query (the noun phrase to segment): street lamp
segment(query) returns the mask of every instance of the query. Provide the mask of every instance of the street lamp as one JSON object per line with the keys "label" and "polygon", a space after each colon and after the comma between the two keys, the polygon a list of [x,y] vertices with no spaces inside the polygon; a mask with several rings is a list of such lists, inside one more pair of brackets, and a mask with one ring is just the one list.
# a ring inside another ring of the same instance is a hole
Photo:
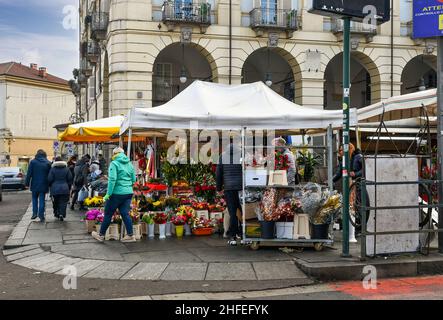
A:
{"label": "street lamp", "polygon": [[268,87],[271,87],[273,83],[271,79],[271,77],[270,73],[267,73],[265,83]]}
{"label": "street lamp", "polygon": [[421,91],[425,91],[426,89],[425,81],[423,77],[420,79],[420,84],[418,90]]}
{"label": "street lamp", "polygon": [[180,77],[179,79],[182,84],[186,83],[187,80],[185,66],[185,61],[184,53],[185,55],[184,48],[184,43],[182,43],[182,66],[181,70]]}

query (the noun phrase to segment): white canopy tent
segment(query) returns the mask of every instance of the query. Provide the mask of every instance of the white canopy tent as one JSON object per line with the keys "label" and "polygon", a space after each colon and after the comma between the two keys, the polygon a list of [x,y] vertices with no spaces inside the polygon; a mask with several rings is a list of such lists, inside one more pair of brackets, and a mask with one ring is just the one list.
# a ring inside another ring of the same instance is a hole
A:
{"label": "white canopy tent", "polygon": [[419,108],[424,106],[426,107],[435,105],[437,102],[437,89],[431,89],[429,90],[416,92],[399,96],[392,97],[380,102],[373,104],[369,106],[358,109],[357,113],[359,123],[367,119],[382,115],[384,113]]}
{"label": "white canopy tent", "polygon": [[[294,104],[278,94],[261,82],[237,85],[229,85],[199,81],[195,81],[189,87],[164,105],[153,108],[144,108],[136,107],[127,115],[121,127],[120,134],[124,134],[129,129],[134,132],[152,129],[189,129],[192,123],[198,126],[198,129],[227,130],[240,130],[244,128],[256,130],[273,129],[277,130],[298,129],[309,129],[326,128],[331,125],[335,128],[342,127],[343,123],[343,112],[339,110],[329,111],[304,107]],[[357,124],[356,110],[352,108],[350,120],[351,125]]]}

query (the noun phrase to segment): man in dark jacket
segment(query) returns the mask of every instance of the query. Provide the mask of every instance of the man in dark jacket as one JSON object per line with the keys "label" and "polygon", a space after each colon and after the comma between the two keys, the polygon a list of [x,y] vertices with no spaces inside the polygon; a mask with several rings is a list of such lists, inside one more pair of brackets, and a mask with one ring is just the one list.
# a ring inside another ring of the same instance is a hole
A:
{"label": "man in dark jacket", "polygon": [[72,176],[70,171],[67,166],[67,164],[64,160],[63,162],[61,157],[57,157],[54,162],[48,176],[48,180],[50,188],[50,193],[54,200],[54,216],[62,222],[66,216],[66,208],[69,200],[69,196],[70,190],[72,183]]}
{"label": "man in dark jacket", "polygon": [[35,157],[30,163],[27,173],[25,183],[27,187],[31,187],[32,194],[33,214],[31,219],[35,219],[39,217],[41,222],[45,222],[45,197],[49,190],[48,175],[51,165],[47,158],[46,151],[39,149]]}
{"label": "man in dark jacket", "polygon": [[[89,165],[91,158],[87,153],[76,163],[74,170],[73,192],[73,196],[70,209],[74,211],[74,206],[77,201],[79,192],[82,188],[88,184]],[[83,201],[80,204],[80,210],[84,210]]]}
{"label": "man in dark jacket", "polygon": [[229,149],[222,154],[219,160],[216,171],[217,189],[219,191],[224,190],[224,193],[230,217],[230,226],[227,233],[230,237],[229,244],[236,245],[237,238],[241,238],[241,230],[237,216],[237,210],[241,208],[239,195],[239,191],[242,190],[242,166],[240,162],[241,155],[241,151],[239,147],[232,144],[229,144]]}

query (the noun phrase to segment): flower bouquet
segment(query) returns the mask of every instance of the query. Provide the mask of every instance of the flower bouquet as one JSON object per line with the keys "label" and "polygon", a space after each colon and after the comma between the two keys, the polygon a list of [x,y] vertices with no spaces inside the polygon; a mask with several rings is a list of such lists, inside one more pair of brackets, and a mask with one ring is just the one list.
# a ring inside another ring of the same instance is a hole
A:
{"label": "flower bouquet", "polygon": [[193,228],[192,233],[195,235],[211,235],[213,232],[213,224],[211,220],[205,218],[205,217],[201,217],[195,221],[195,228]]}
{"label": "flower bouquet", "polygon": [[95,196],[97,197],[90,197],[86,198],[83,202],[84,205],[88,207],[102,207],[104,203],[103,197]]}
{"label": "flower bouquet", "polygon": [[275,153],[275,157],[274,170],[288,170],[290,164],[289,163],[289,159],[287,154],[283,154],[285,153],[281,150],[276,150]]}
{"label": "flower bouquet", "polygon": [[150,213],[146,213],[141,217],[144,227],[143,225],[142,233],[148,235],[149,238],[154,238],[154,223],[155,225],[154,216],[156,214]]}
{"label": "flower bouquet", "polygon": [[180,203],[180,198],[175,197],[171,196],[167,196],[164,201],[165,205],[166,208],[170,208],[174,210],[178,207],[179,207]]}
{"label": "flower bouquet", "polygon": [[177,209],[177,216],[181,216],[185,217],[186,221],[186,224],[190,224],[189,225],[193,224],[193,223],[195,219],[195,211],[192,207],[183,205]]}
{"label": "flower bouquet", "polygon": [[153,219],[155,223],[160,225],[162,224],[166,224],[168,217],[164,212],[159,212],[154,215]]}
{"label": "flower bouquet", "polygon": [[93,209],[91,210],[90,210],[85,213],[84,220],[86,223],[86,228],[88,233],[90,233],[95,230],[94,229],[96,224],[97,218],[98,215],[101,214],[101,211],[97,209]]}
{"label": "flower bouquet", "polygon": [[208,210],[209,208],[209,204],[207,202],[203,201],[204,202],[193,202],[192,205],[193,209],[200,211],[203,210]]}
{"label": "flower bouquet", "polygon": [[205,199],[208,202],[214,202],[214,201],[216,194],[216,186],[212,185],[204,185],[196,184],[194,190],[197,197]]}
{"label": "flower bouquet", "polygon": [[171,216],[171,223],[174,224],[175,228],[175,232],[177,237],[180,238],[183,236],[184,226],[187,222],[187,220],[185,216],[181,215]]}

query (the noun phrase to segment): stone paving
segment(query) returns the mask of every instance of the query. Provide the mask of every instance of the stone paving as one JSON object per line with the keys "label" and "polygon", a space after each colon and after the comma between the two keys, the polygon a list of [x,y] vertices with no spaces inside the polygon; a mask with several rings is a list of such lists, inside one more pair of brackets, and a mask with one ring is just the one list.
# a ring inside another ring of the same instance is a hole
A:
{"label": "stone paving", "polygon": [[79,277],[89,278],[135,280],[155,280],[226,281],[298,279],[300,285],[311,284],[311,280],[297,268],[294,256],[274,248],[264,248],[255,252],[244,246],[228,247],[225,240],[217,235],[201,237],[168,238],[164,240],[144,238],[136,243],[122,243],[118,241],[106,241],[100,244],[88,234],[80,212],[76,211],[69,211],[64,222],[57,221],[52,216],[52,206],[48,201],[46,212],[46,223],[31,220],[32,210],[31,205],[20,222],[15,227],[5,245],[3,253],[8,262],[43,272],[58,274],[63,274],[65,266],[74,266]]}

